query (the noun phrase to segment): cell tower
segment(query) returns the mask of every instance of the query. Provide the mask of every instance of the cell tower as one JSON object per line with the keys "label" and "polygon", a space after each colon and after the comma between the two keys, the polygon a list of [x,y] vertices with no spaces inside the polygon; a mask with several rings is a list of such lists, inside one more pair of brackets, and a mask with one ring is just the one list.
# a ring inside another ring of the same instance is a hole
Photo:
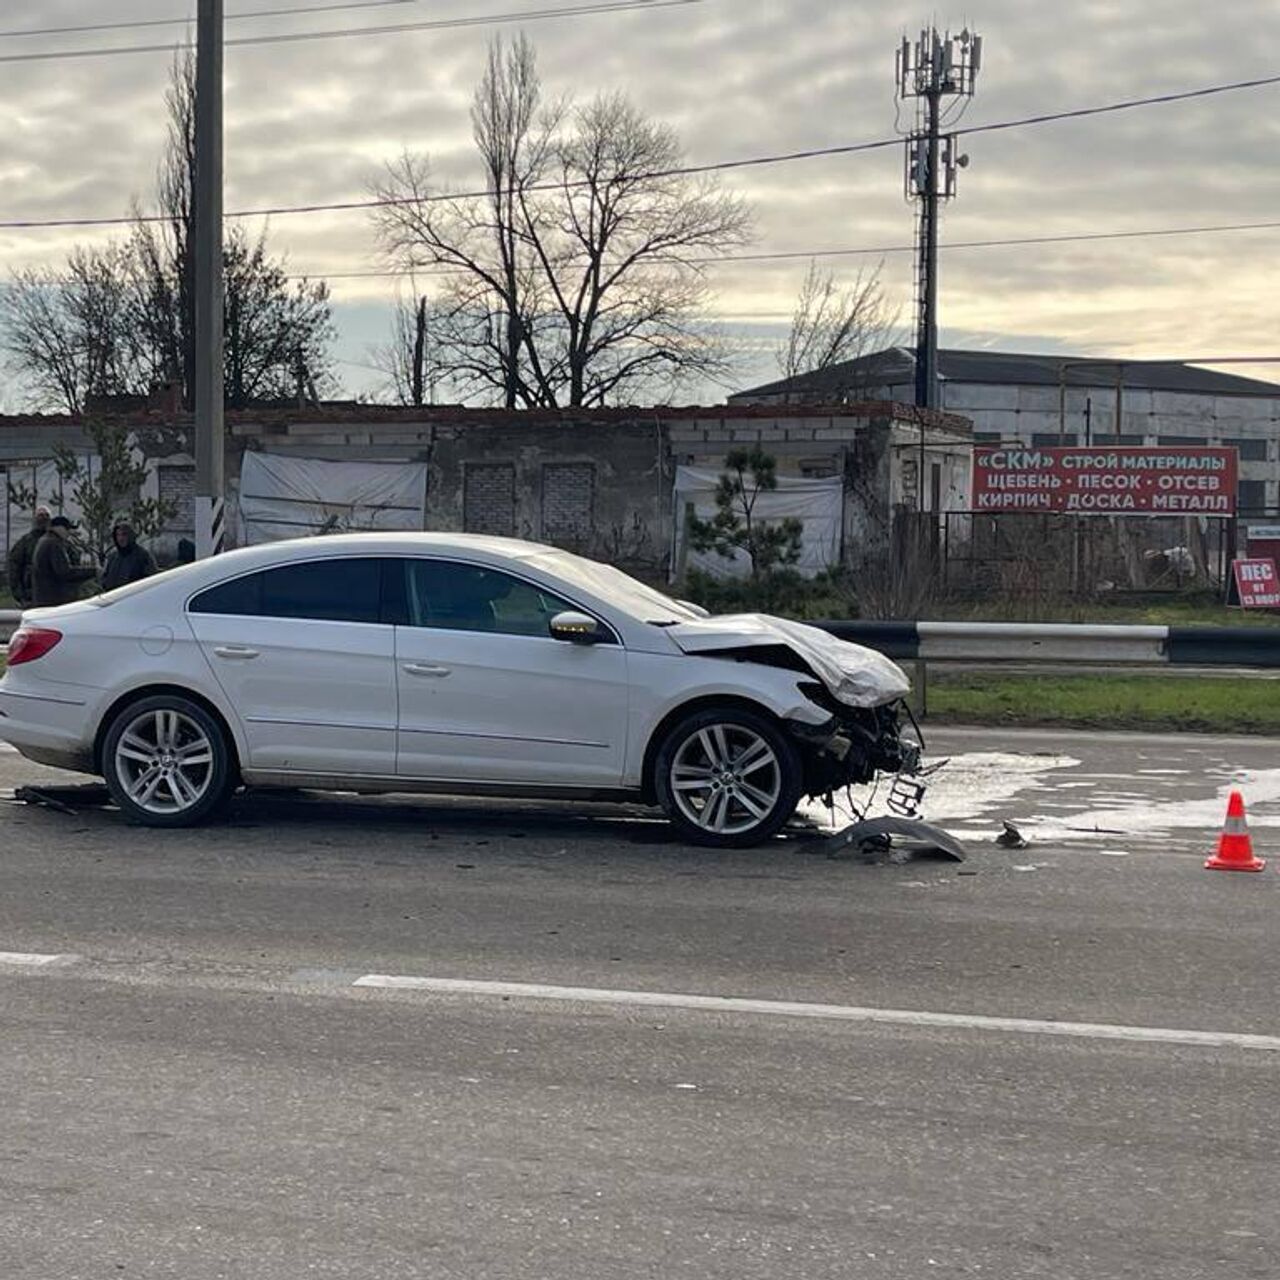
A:
{"label": "cell tower", "polygon": [[[956,36],[931,26],[922,30],[915,43],[904,37],[897,55],[898,99],[916,99],[916,125],[906,138],[905,190],[907,198],[917,201],[916,342],[916,404],[936,409],[938,402],[937,338],[938,232],[940,203],[956,195],[958,169],[968,167],[968,156],[959,153],[959,133],[942,133],[944,126],[957,120],[974,94],[982,56],[982,38],[966,28]],[[944,111],[944,100],[954,100]]]}

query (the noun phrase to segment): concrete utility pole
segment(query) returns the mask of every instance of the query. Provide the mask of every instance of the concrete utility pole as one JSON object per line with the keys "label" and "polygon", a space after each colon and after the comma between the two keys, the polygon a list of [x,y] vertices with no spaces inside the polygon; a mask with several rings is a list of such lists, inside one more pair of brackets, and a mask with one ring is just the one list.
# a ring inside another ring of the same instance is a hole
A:
{"label": "concrete utility pole", "polygon": [[198,0],[195,117],[195,168],[193,202],[193,228],[195,336],[195,516],[197,556],[203,558],[221,553],[225,543],[224,476],[222,203],[223,171],[223,0]]}
{"label": "concrete utility pole", "polygon": [[904,36],[897,55],[898,98],[918,100],[916,126],[907,138],[905,187],[907,198],[918,201],[916,304],[916,405],[938,408],[937,311],[938,287],[938,232],[940,203],[956,195],[957,170],[968,166],[968,156],[958,154],[958,133],[943,134],[943,99],[971,99],[981,64],[982,38],[966,29],[956,36],[932,26],[923,30],[914,44]]}

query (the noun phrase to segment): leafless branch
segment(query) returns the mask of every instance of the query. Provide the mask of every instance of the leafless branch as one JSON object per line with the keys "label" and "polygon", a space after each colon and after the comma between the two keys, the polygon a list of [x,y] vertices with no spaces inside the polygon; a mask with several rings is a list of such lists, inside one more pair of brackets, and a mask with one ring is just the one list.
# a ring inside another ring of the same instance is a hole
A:
{"label": "leafless branch", "polygon": [[660,397],[685,378],[725,367],[724,348],[702,319],[709,288],[697,259],[747,242],[751,220],[746,204],[709,178],[653,177],[679,166],[682,152],[673,129],[648,119],[622,94],[604,94],[577,108],[565,99],[544,106],[532,45],[522,37],[513,44],[495,40],[473,104],[473,130],[488,194],[478,198],[453,197],[433,187],[427,159],[406,154],[390,167],[374,191],[386,201],[373,216],[384,252],[402,268],[431,264],[453,272],[445,293],[449,305],[440,347],[474,393],[514,407],[602,404],[639,391]]}
{"label": "leafless branch", "polygon": [[899,316],[886,299],[881,279],[882,263],[870,272],[859,271],[851,286],[842,287],[832,272],[821,272],[815,262],[811,262],[800,290],[789,336],[778,352],[778,364],[785,378],[822,370],[856,359],[889,344]]}

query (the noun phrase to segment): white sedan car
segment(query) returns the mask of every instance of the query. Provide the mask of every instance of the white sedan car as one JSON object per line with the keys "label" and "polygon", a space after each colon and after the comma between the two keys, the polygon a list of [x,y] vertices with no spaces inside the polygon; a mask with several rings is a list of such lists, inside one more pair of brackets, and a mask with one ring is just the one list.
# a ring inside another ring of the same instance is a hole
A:
{"label": "white sedan car", "polygon": [[684,836],[707,845],[746,846],[777,834],[804,795],[822,795],[884,773],[913,772],[920,753],[898,733],[907,679],[889,659],[806,626],[758,615],[712,618],[612,568],[547,546],[499,538],[427,533],[355,535],[290,541],[230,552],[70,606],[26,611],[9,647],[7,673],[0,682],[0,736],[34,761],[101,776],[127,817],[152,826],[190,825],[210,816],[238,786],[642,801],[659,804]]}

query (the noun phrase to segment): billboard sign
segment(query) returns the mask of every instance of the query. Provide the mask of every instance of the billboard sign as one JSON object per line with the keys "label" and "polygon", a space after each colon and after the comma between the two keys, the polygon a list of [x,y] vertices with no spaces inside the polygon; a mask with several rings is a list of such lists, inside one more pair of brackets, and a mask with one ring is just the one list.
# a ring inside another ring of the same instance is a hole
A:
{"label": "billboard sign", "polygon": [[1275,561],[1271,559],[1237,559],[1232,563],[1240,605],[1245,608],[1280,608],[1280,583],[1278,579]]}
{"label": "billboard sign", "polygon": [[1189,447],[1053,447],[981,445],[974,448],[972,511],[986,513],[1064,513],[1084,515],[1132,515],[1165,516],[1197,515],[1232,516],[1236,513],[1238,455],[1235,448]]}

